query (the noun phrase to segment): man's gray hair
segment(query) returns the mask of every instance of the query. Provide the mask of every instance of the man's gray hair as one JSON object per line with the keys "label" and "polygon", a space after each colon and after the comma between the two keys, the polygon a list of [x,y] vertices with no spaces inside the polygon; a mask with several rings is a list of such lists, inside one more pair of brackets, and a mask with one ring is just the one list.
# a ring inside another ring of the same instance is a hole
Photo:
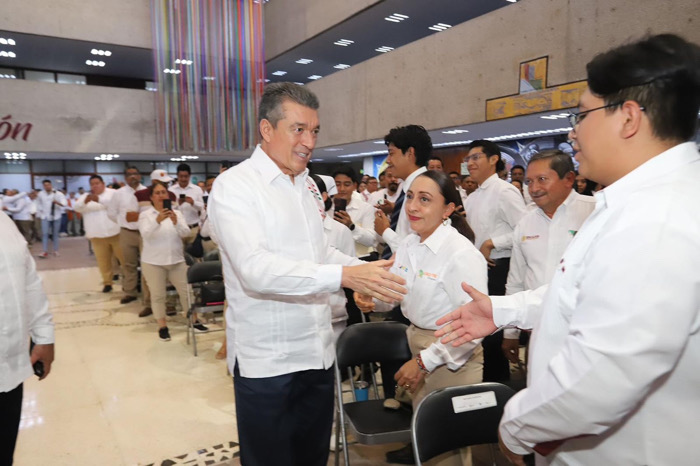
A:
{"label": "man's gray hair", "polygon": [[556,149],[550,149],[546,150],[543,150],[533,155],[528,163],[528,167],[533,162],[539,160],[550,160],[550,168],[556,172],[560,179],[562,179],[570,172],[575,172],[575,168],[571,156],[560,150]]}
{"label": "man's gray hair", "polygon": [[304,87],[290,82],[268,84],[265,88],[259,107],[258,124],[264,119],[269,121],[275,128],[278,121],[284,118],[281,106],[284,101],[290,101],[315,110],[319,109],[319,103],[316,95]]}

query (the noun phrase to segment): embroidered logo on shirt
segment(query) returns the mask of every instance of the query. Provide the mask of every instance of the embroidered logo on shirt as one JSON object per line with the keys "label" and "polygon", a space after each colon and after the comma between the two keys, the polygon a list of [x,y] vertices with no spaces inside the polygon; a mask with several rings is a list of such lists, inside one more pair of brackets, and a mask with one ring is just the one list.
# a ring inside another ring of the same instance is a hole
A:
{"label": "embroidered logo on shirt", "polygon": [[568,230],[569,234],[573,237],[576,235],[577,231],[578,230]]}
{"label": "embroidered logo on shirt", "polygon": [[434,281],[438,279],[438,275],[437,275],[433,273],[425,272],[422,269],[418,271],[419,278],[426,278]]}
{"label": "embroidered logo on shirt", "polygon": [[399,265],[398,268],[403,271],[407,273],[408,273],[409,270],[408,267],[401,265]]}
{"label": "embroidered logo on shirt", "polygon": [[539,235],[531,235],[529,236],[525,235],[521,237],[521,242],[525,242],[525,241],[538,239],[541,236]]}

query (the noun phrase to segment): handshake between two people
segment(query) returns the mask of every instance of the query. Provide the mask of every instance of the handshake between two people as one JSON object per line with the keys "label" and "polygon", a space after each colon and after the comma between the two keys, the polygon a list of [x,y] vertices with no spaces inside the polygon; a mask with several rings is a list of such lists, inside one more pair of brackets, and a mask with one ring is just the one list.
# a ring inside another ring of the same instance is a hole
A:
{"label": "handshake between two people", "polygon": [[[482,338],[492,334],[498,329],[493,320],[493,310],[490,298],[469,285],[463,281],[462,288],[473,299],[439,319],[435,324],[441,327],[435,333],[436,337],[441,338],[441,342],[445,344],[450,343],[454,346],[459,346],[478,338]],[[376,307],[373,297],[386,302],[391,302],[369,293],[363,293],[356,290],[354,296],[356,304],[361,311],[366,313],[374,311]],[[382,263],[391,261],[378,261]],[[401,300],[393,300],[396,302]]]}

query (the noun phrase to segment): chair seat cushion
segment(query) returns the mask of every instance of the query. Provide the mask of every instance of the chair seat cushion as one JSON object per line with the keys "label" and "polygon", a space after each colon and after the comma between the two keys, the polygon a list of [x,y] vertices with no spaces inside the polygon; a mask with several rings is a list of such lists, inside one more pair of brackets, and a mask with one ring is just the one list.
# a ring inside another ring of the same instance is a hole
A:
{"label": "chair seat cushion", "polygon": [[347,403],[343,405],[349,425],[353,434],[360,443],[369,445],[387,443],[410,441],[411,433],[412,410],[404,405],[398,410],[384,409],[383,400],[370,400],[366,401]]}

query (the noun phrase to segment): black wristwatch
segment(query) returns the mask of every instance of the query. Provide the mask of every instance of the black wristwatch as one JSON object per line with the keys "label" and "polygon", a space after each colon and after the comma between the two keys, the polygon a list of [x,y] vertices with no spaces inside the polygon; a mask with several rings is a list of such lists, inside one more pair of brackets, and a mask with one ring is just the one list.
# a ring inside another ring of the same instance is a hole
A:
{"label": "black wristwatch", "polygon": [[354,231],[355,227],[355,224],[354,223],[350,225],[349,228],[352,231]]}

